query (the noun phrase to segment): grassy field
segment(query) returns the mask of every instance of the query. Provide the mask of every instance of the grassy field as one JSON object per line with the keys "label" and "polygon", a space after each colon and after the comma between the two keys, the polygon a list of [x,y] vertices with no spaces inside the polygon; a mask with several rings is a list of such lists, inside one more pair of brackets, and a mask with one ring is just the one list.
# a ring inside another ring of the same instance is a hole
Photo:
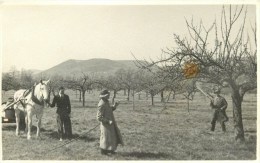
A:
{"label": "grassy field", "polygon": [[[100,154],[99,147],[99,136],[100,132],[99,127],[84,135],[88,131],[97,125],[96,115],[98,99],[98,93],[86,94],[86,107],[82,107],[76,98],[74,92],[66,91],[70,96],[72,104],[72,124],[74,137],[78,139],[68,144],[54,150],[52,150],[68,141],[59,142],[57,137],[55,113],[56,109],[46,107],[42,121],[42,132],[40,141],[36,139],[36,127],[33,127],[32,140],[28,141],[24,133],[19,137],[15,136],[15,124],[2,124],[2,151],[4,160],[252,160],[256,159],[256,122],[257,118],[256,109],[256,94],[245,95],[243,105],[243,118],[246,142],[240,144],[234,141],[234,137],[232,111],[232,106],[230,97],[226,96],[229,105],[227,109],[227,114],[230,119],[227,125],[227,133],[222,133],[220,125],[217,124],[215,132],[210,132],[210,123],[212,116],[212,111],[209,107],[209,101],[203,96],[196,94],[194,100],[190,102],[190,112],[187,111],[187,103],[183,96],[176,96],[176,100],[170,100],[166,105],[166,110],[158,97],[155,98],[155,106],[150,106],[150,99],[146,100],[146,96],[142,95],[140,100],[135,99],[135,110],[133,110],[131,101],[127,102],[123,92],[120,92],[117,99],[121,101],[119,106],[114,113],[124,140],[125,146],[118,146],[117,154],[110,156],[104,156]],[[6,92],[3,96],[3,102],[9,96],[10,92]],[[32,124],[36,125],[35,120]]]}

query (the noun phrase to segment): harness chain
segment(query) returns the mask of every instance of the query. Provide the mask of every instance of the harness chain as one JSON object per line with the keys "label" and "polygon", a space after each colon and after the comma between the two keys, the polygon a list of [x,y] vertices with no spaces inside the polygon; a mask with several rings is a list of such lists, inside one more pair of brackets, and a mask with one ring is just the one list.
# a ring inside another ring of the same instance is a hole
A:
{"label": "harness chain", "polygon": [[21,97],[25,97],[31,92],[32,88],[29,89],[25,90],[26,91],[22,94],[24,95],[20,97],[19,100],[13,102],[7,106],[5,107],[3,111],[5,111],[5,110],[19,102],[22,104],[23,108],[25,108],[25,105],[23,101],[21,100],[25,100],[27,99]]}
{"label": "harness chain", "polygon": [[[20,101],[20,102],[22,105],[24,109],[25,107],[25,99],[26,101],[25,97],[33,90],[32,89],[34,90],[33,86],[32,88],[26,90],[25,89],[25,93],[24,91],[22,98],[23,96],[25,98],[22,99],[17,100]],[[23,99],[24,101],[24,102],[22,101]]]}
{"label": "harness chain", "polygon": [[66,142],[63,144],[53,148],[53,149],[46,151],[48,150],[43,151],[43,153],[47,154],[48,153],[62,147],[73,142],[74,141],[80,138],[80,137],[85,135],[89,133],[93,130],[97,128],[100,124],[97,124],[95,127],[82,134],[75,138],[67,142]]}
{"label": "harness chain", "polygon": [[[31,98],[33,102],[39,105],[44,105],[44,101],[39,101],[34,94],[34,92],[35,86],[31,87],[33,88],[28,89],[24,92],[22,97],[27,97],[25,96],[29,95],[30,92],[32,92],[32,97]],[[22,103],[23,108],[25,108],[25,104],[26,106],[25,101],[26,99],[24,98],[22,99],[17,100],[20,101],[21,105]],[[24,101],[22,101],[23,99]]]}

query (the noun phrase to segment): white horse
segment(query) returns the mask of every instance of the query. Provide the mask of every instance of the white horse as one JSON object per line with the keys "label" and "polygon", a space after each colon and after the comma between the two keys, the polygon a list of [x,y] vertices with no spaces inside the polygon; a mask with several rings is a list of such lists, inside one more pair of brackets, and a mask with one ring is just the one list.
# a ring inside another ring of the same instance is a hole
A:
{"label": "white horse", "polygon": [[[49,95],[49,80],[47,81],[42,81],[31,89],[30,91],[22,89],[15,92],[14,97],[15,102],[18,102],[14,105],[16,120],[16,135],[19,136],[20,132],[19,130],[20,114],[21,111],[24,112],[25,116],[26,127],[25,132],[27,132],[27,139],[31,139],[31,135],[32,119],[33,115],[36,115],[37,121],[37,138],[41,137],[40,136],[41,119],[43,115],[44,102],[47,102]],[[33,93],[34,90],[34,95]]]}

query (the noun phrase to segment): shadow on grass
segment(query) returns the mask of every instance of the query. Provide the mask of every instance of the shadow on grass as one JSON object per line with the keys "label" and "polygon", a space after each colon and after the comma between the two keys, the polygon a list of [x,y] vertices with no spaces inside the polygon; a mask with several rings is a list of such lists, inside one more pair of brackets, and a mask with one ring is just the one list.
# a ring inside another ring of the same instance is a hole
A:
{"label": "shadow on grass", "polygon": [[170,155],[169,155],[165,153],[159,152],[160,153],[145,152],[125,152],[120,154],[125,157],[136,157],[142,159],[154,159],[163,158],[165,159],[170,158]]}
{"label": "shadow on grass", "polygon": [[5,126],[7,125],[2,125],[2,129],[3,131],[14,130],[15,131],[16,130],[16,126],[15,125],[11,125]]}
{"label": "shadow on grass", "polygon": [[[82,140],[86,142],[91,142],[96,141],[99,139],[97,138],[89,137],[86,135],[73,134],[72,136],[72,140],[76,139],[78,140]],[[48,130],[42,129],[42,130],[46,136],[52,139],[58,139],[58,132],[53,130]]]}
{"label": "shadow on grass", "polygon": [[[16,125],[5,125],[3,126],[2,124],[2,131],[11,131],[11,130],[15,131],[16,129]],[[36,132],[37,131],[37,127],[36,126],[32,126],[31,131],[32,132]],[[20,126],[20,131],[25,131],[25,126]]]}
{"label": "shadow on grass", "polygon": [[246,144],[247,148],[247,150],[251,151],[255,153],[256,153],[256,148],[257,140],[257,136],[255,135],[249,135],[247,138]]}
{"label": "shadow on grass", "polygon": [[52,139],[58,139],[58,132],[53,130],[46,130],[43,128],[41,129],[42,133],[45,133],[43,134]]}

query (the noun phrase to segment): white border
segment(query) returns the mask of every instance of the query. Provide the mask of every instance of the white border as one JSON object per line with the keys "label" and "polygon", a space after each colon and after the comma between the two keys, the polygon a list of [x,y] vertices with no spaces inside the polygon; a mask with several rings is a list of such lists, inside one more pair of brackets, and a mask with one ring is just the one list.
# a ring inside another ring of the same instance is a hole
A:
{"label": "white border", "polygon": [[156,0],[4,0],[0,0],[0,4],[9,5],[85,5],[135,5],[191,5],[189,4],[196,5],[203,5],[203,4],[207,5],[212,4],[212,5],[223,4],[252,4],[252,5],[260,3],[260,0],[206,0]]}
{"label": "white border", "polygon": [[[203,0],[149,0],[0,0],[0,13],[1,11],[1,6],[4,5],[211,5],[234,4],[241,4],[256,5],[256,9],[257,31],[257,39],[258,37],[257,43],[258,45],[257,49],[259,54],[260,47],[259,49],[260,41],[259,23],[260,17],[260,0]],[[38,160],[30,161],[19,161],[21,160],[2,161],[2,136],[1,137],[0,148],[1,152],[0,157],[1,162],[20,162],[49,162],[48,160],[42,161],[36,161]],[[260,150],[259,140],[257,138],[257,147],[256,156],[257,154],[256,160],[244,161],[235,161],[236,163],[247,162],[259,162]],[[259,119],[260,111],[257,110],[257,136],[258,138],[260,128],[258,124],[260,124],[260,117]],[[0,53],[2,57],[2,31],[0,31]],[[260,94],[259,96],[260,88],[257,86],[257,100],[260,100]],[[70,161],[64,161],[50,160],[50,162],[72,162]],[[257,102],[257,109],[258,109],[260,109],[260,104]],[[76,161],[79,162],[94,162],[92,161],[83,161]],[[188,160],[195,162],[203,162],[198,160],[194,161],[192,160]],[[220,161],[224,163],[229,162],[233,160],[227,161]],[[205,161],[208,162],[217,162],[217,160],[213,161]],[[259,56],[256,61],[259,63]],[[154,161],[157,162],[165,162],[163,161]],[[260,67],[258,63],[258,71]],[[259,76],[257,81],[259,84]],[[0,135],[2,135],[2,131],[1,129]],[[114,160],[106,162],[114,162]],[[173,161],[176,162],[183,162],[181,161]],[[0,69],[2,73],[2,66]],[[2,59],[1,60],[0,59],[2,65]],[[2,79],[2,74],[0,76]],[[2,25],[1,23],[0,21],[0,25]],[[1,16],[0,19],[1,21]],[[1,80],[0,83],[1,85]],[[1,99],[1,94],[0,97]],[[133,160],[136,161],[138,160]]]}

